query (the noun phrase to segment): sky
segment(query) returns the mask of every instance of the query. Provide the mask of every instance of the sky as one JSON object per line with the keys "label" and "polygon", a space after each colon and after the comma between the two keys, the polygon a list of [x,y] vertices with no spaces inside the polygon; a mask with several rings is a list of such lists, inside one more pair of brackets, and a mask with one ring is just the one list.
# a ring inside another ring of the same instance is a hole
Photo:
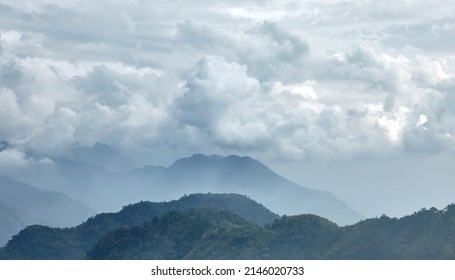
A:
{"label": "sky", "polygon": [[303,185],[332,192],[366,216],[385,214],[396,216],[408,214],[423,207],[443,207],[455,199],[455,2],[446,0],[327,1],[253,0],[240,1],[76,0],[0,0],[0,140],[7,140],[15,148],[0,152],[0,167],[27,165],[25,150],[59,155],[71,144],[92,145],[97,142],[105,143],[123,152],[139,164],[168,165],[177,159],[196,153],[251,156],[265,163],[279,173]]}

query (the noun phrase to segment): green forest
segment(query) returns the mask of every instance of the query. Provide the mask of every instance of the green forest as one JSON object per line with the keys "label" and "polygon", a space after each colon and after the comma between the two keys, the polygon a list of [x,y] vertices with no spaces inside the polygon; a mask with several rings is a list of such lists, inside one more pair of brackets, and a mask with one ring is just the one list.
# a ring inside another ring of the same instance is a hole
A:
{"label": "green forest", "polygon": [[96,215],[77,227],[69,228],[53,228],[37,225],[28,227],[15,236],[0,251],[0,259],[352,259],[356,260],[369,259],[455,259],[455,205],[450,205],[441,211],[434,208],[421,210],[399,219],[385,216],[365,220],[353,225],[341,227],[324,218],[309,214],[280,217],[247,197],[234,194],[193,194],[175,201],[159,203],[142,202],[124,207],[121,212]]}

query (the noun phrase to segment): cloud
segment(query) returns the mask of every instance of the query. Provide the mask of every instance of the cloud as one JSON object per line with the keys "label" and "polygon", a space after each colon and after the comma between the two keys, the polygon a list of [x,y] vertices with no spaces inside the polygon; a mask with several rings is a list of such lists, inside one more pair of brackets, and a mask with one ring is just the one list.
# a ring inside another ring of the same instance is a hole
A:
{"label": "cloud", "polygon": [[233,44],[232,38],[231,38],[225,32],[217,31],[204,24],[196,23],[192,21],[187,20],[183,22],[177,23],[176,43],[187,44],[187,45],[208,50],[211,48],[223,48]]}
{"label": "cloud", "polygon": [[3,108],[0,112],[0,130],[2,135],[9,135],[9,136],[13,134],[15,129],[20,125],[20,121],[21,113],[14,94],[11,90],[3,88],[0,91],[0,102]]}
{"label": "cloud", "polygon": [[[185,2],[116,1],[107,5],[102,1],[3,1],[0,7],[0,102],[6,106],[0,113],[0,135],[13,144],[46,152],[56,152],[71,144],[103,142],[128,150],[144,150],[139,155],[163,151],[181,156],[195,151],[250,154],[258,157],[304,159],[349,159],[368,156],[377,157],[399,153],[437,153],[453,150],[455,63],[453,56],[453,4],[448,1],[425,2],[418,5],[407,1],[389,1],[378,3],[371,1],[333,1],[322,4],[318,1],[268,1],[259,5],[257,1],[235,1],[221,4],[205,0],[191,5]],[[439,47],[432,47],[421,40],[436,42]]]}
{"label": "cloud", "polygon": [[7,149],[0,152],[0,168],[7,168],[22,167],[26,166],[29,162],[29,160],[27,159],[25,154],[21,152],[14,149]]}
{"label": "cloud", "polygon": [[301,76],[300,69],[305,67],[304,58],[309,53],[310,49],[307,43],[300,37],[286,30],[274,22],[266,21],[243,34],[241,40],[238,45],[239,60],[248,65],[249,73],[256,77],[262,81],[270,80],[293,81]]}
{"label": "cloud", "polygon": [[192,47],[192,51],[197,50],[199,54],[202,49],[208,54],[219,56],[234,60],[247,67],[248,74],[253,76],[262,82],[263,81],[274,79],[287,80],[293,79],[298,73],[298,68],[302,66],[302,61],[309,52],[309,46],[303,39],[287,31],[274,22],[266,21],[252,25],[248,29],[233,33],[232,30],[214,29],[204,24],[200,24],[190,21],[186,21],[183,23],[177,23],[178,31],[176,37],[176,43]]}
{"label": "cloud", "polygon": [[182,97],[176,99],[176,117],[181,125],[195,127],[202,133],[207,134],[218,145],[230,147],[236,146],[241,147],[245,145],[253,147],[258,144],[258,140],[264,137],[267,133],[267,128],[256,115],[256,106],[260,106],[260,85],[258,81],[248,76],[246,72],[248,67],[228,62],[221,57],[207,56],[201,59],[190,74]]}

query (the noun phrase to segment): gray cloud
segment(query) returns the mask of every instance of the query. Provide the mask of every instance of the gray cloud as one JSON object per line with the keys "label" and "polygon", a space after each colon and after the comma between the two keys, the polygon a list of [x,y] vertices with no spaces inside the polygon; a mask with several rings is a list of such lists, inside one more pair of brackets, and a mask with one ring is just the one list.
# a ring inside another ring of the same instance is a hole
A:
{"label": "gray cloud", "polygon": [[[3,0],[0,7],[0,140],[6,140],[16,148],[0,152],[0,169],[53,164],[50,160],[37,161],[26,156],[27,149],[57,155],[74,143],[89,146],[96,142],[108,143],[142,164],[168,165],[176,159],[196,152],[250,155],[265,162],[287,176],[303,184],[331,191],[368,214],[406,214],[425,205],[443,207],[453,196],[453,167],[455,140],[455,115],[454,2],[445,0],[421,1],[274,1],[249,0],[220,3],[212,1],[97,1],[41,0],[31,1]],[[408,198],[411,192],[416,200]]]}
{"label": "gray cloud", "polygon": [[[430,33],[440,39],[453,33],[453,5],[446,1],[410,5],[406,1],[374,2],[335,1],[323,5],[318,2],[272,1],[259,5],[254,1],[217,4],[207,1],[189,5],[185,2],[164,3],[152,1],[117,1],[109,5],[94,1],[81,1],[76,4],[70,1],[4,1],[1,6],[0,99],[7,109],[2,110],[0,124],[1,137],[24,148],[47,151],[56,151],[76,142],[83,143],[105,142],[125,150],[141,150],[141,154],[160,150],[180,156],[195,151],[250,154],[268,158],[319,159],[348,159],[367,156],[375,157],[390,153],[441,152],[452,150],[454,145],[453,108],[454,61],[449,39],[438,41],[441,47],[429,49],[415,40]],[[421,124],[422,115],[429,121]]]}
{"label": "gray cloud", "polygon": [[22,153],[14,149],[7,149],[0,152],[0,168],[1,168],[22,167],[27,165],[29,162],[24,153]]}
{"label": "gray cloud", "polygon": [[197,63],[186,84],[186,89],[182,97],[175,100],[177,117],[182,125],[188,125],[196,128],[213,140],[217,145],[242,148],[246,146],[251,148],[260,146],[261,139],[268,138],[267,125],[263,121],[258,111],[262,110],[260,102],[260,85],[258,81],[248,76],[246,72],[246,67],[235,63],[228,63],[222,57],[204,57]]}

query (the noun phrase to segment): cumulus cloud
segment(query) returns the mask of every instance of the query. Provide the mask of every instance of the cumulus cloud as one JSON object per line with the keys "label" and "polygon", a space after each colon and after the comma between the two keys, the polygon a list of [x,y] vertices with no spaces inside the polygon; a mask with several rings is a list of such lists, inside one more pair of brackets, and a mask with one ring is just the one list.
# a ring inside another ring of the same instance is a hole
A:
{"label": "cumulus cloud", "polygon": [[246,74],[246,67],[235,63],[230,63],[219,57],[203,57],[196,65],[194,70],[190,75],[186,85],[186,90],[181,98],[176,100],[182,122],[190,124],[199,127],[205,127],[210,126],[210,122],[216,121],[223,111],[229,110],[228,106],[245,102],[259,91],[260,87],[259,82]]}
{"label": "cumulus cloud", "polygon": [[0,152],[0,168],[7,168],[22,167],[26,166],[29,162],[29,160],[27,159],[25,154],[21,152],[14,149],[7,149]]}
{"label": "cumulus cloud", "polygon": [[[190,5],[182,0],[169,3],[150,1],[116,1],[108,5],[101,1],[3,1],[0,7],[0,104],[0,137],[18,146],[46,152],[54,152],[74,143],[104,142],[126,150],[133,149],[178,151],[178,156],[198,151],[251,154],[260,157],[304,159],[346,159],[367,156],[381,156],[393,153],[437,153],[454,149],[454,114],[455,62],[453,55],[453,4],[448,1],[427,1],[417,4],[406,1],[331,1],[323,5],[317,1],[268,1],[259,5],[256,1],[235,1],[223,4],[204,1]],[[418,38],[433,38],[439,47],[432,47]]]}
{"label": "cumulus cloud", "polygon": [[267,125],[265,118],[266,114],[262,100],[260,83],[255,79],[248,76],[246,72],[247,68],[234,62],[230,63],[219,57],[204,57],[197,63],[186,84],[186,89],[182,97],[176,99],[176,114],[181,124],[196,127],[214,141],[218,145],[229,148],[236,147],[241,149],[246,148],[256,148],[260,146],[262,141],[269,137]]}

